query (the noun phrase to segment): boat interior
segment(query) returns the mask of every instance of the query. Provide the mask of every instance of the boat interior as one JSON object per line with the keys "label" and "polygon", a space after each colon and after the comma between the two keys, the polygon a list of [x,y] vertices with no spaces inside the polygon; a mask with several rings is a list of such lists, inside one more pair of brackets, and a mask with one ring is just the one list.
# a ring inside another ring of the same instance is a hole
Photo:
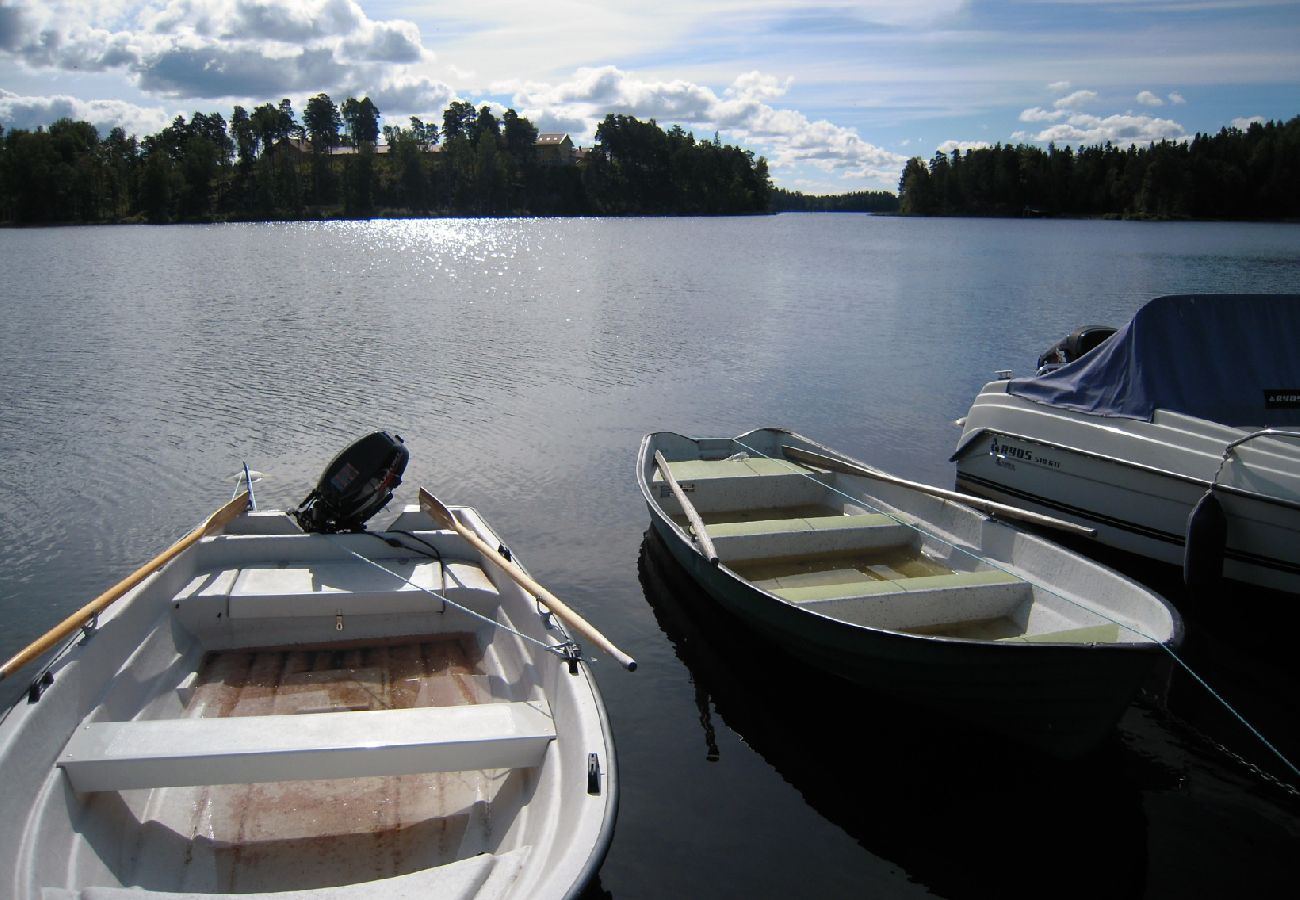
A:
{"label": "boat interior", "polygon": [[[166,617],[108,682],[105,696],[56,761],[67,777],[48,780],[39,835],[71,850],[71,860],[34,852],[31,862],[35,884],[90,883],[196,895],[311,889],[330,897],[373,896],[379,882],[398,895],[505,895],[539,838],[553,828],[529,821],[528,804],[555,791],[555,765],[543,766],[557,730],[540,677],[519,639],[417,589],[429,586],[453,601],[510,625],[498,588],[449,533],[426,531],[394,548],[369,535],[229,534],[206,539],[150,586],[152,603],[131,603],[130,616],[147,606]],[[44,887],[45,900],[81,897],[79,892]],[[362,550],[388,572],[351,557],[348,550]],[[536,612],[530,603],[515,605],[515,616]],[[95,641],[109,643],[107,626]]]}
{"label": "boat interior", "polygon": [[[720,450],[701,440],[697,457],[667,462],[670,471],[701,518],[721,564],[755,586],[801,608],[853,624],[920,635],[999,642],[1110,643],[1134,638],[1117,624],[1040,589],[1005,564],[994,565],[917,526],[916,519],[882,503],[869,503],[862,491],[862,479],[779,458],[748,453],[727,442]],[[656,468],[650,482],[658,502],[679,528],[694,535],[689,519]]]}

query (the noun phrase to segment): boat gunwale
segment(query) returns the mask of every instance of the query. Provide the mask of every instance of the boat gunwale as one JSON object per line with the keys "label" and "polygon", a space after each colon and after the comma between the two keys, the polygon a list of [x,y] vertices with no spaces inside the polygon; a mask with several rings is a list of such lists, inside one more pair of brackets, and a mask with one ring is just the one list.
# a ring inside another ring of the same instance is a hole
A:
{"label": "boat gunwale", "polygon": [[[949,462],[959,463],[971,455],[971,446],[986,435],[997,435],[1047,448],[1052,450],[1107,463],[1180,482],[1205,490],[1211,489],[1238,497],[1288,509],[1300,511],[1300,502],[1241,488],[1231,484],[1216,482],[1101,452],[1075,447],[990,426],[981,426],[963,435],[949,458]],[[1085,428],[1102,427],[1098,424],[1068,417],[1061,417],[1066,421],[1075,422]],[[1135,440],[1150,440],[1136,435],[1128,435]]]}

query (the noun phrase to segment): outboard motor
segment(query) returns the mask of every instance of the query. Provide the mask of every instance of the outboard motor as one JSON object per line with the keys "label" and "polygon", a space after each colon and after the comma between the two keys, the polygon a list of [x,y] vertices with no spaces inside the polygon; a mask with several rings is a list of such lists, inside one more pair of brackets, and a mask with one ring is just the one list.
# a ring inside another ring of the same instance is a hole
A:
{"label": "outboard motor", "polygon": [[1116,329],[1109,326],[1087,326],[1077,329],[1053,345],[1038,358],[1038,370],[1040,375],[1073,361],[1090,352],[1114,334]]}
{"label": "outboard motor", "polygon": [[375,432],[357,441],[336,456],[322,474],[316,487],[291,514],[305,532],[330,533],[363,531],[365,523],[391,500],[409,459],[409,453],[400,436],[386,432]]}

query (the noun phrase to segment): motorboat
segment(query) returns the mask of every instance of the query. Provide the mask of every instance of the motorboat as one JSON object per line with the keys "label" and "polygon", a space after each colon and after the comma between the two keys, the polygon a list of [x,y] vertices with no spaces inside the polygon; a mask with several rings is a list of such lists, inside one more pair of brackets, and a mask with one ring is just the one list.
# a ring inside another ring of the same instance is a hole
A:
{"label": "motorboat", "polygon": [[399,439],[380,431],[341,453],[298,510],[250,510],[251,485],[188,535],[0,668],[5,679],[38,662],[25,697],[0,721],[0,880],[0,895],[18,900],[164,900],[224,897],[351,899],[384,897],[524,898],[577,896],[596,874],[612,836],[619,796],[612,731],[587,660],[565,620],[589,625],[532,580],[483,518],[469,506],[446,506],[425,490],[378,531],[363,527],[390,499],[406,460]]}
{"label": "motorboat", "polygon": [[1214,590],[1221,578],[1291,593],[1300,592],[1300,356],[1295,350],[1300,331],[1300,295],[1171,295],[1147,302],[1118,332],[1102,335],[1070,360],[1046,354],[1035,377],[1013,378],[1005,371],[982,388],[964,419],[953,459],[959,490],[1094,527],[1096,542],[1148,559],[1182,566],[1187,584],[1197,591]]}
{"label": "motorboat", "polygon": [[890,698],[1067,759],[1088,753],[1103,742],[1158,660],[1181,639],[1181,618],[1162,598],[1137,583],[1006,520],[1017,511],[893,476],[782,428],[763,428],[732,438],[691,438],[665,431],[646,435],[640,447],[636,474],[654,528],[676,560],[725,611],[821,673],[841,678]]}

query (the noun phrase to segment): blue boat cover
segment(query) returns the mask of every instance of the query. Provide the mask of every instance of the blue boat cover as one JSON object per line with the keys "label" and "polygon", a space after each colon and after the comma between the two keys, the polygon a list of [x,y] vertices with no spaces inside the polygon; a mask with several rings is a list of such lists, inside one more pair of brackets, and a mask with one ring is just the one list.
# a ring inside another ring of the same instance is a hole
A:
{"label": "blue boat cover", "polygon": [[1160,297],[1145,304],[1128,323],[1093,351],[1047,375],[1010,381],[1007,392],[1029,400],[1099,415],[1150,420],[1156,408],[1173,411],[1232,426],[1300,426],[1300,294],[1275,295],[1193,295]]}

